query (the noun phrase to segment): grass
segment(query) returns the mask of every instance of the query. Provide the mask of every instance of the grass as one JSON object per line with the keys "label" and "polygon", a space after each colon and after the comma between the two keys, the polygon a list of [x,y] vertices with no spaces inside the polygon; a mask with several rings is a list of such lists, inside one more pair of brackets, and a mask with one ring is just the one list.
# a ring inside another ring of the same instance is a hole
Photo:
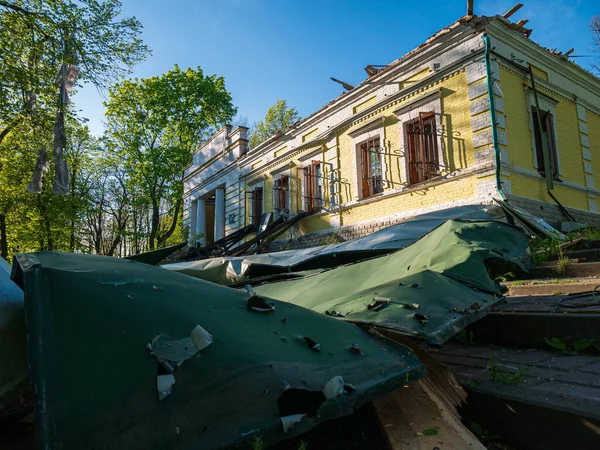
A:
{"label": "grass", "polygon": [[536,280],[538,281],[530,280],[519,280],[512,283],[511,286],[539,285],[556,284],[570,284],[577,283],[581,280],[567,279],[552,279],[550,280],[542,280],[544,281]]}
{"label": "grass", "polygon": [[[499,382],[513,386],[519,386],[522,380],[522,378],[526,370],[522,368],[515,368],[507,366],[491,361],[488,367],[490,375],[489,376],[489,380],[493,382]],[[516,369],[515,371],[507,370],[509,369]]]}
{"label": "grass", "polygon": [[266,443],[262,437],[257,436],[250,442],[250,446],[251,450],[265,450],[267,446]]}
{"label": "grass", "polygon": [[574,342],[572,347],[568,345],[565,341],[559,338],[554,337],[550,338],[547,337],[543,339],[550,347],[567,355],[577,355],[582,352],[591,349],[595,347],[600,350],[600,346],[594,346],[594,339],[581,339]]}
{"label": "grass", "polygon": [[[250,449],[253,450],[265,450],[267,447],[266,441],[261,437],[255,437],[250,443]],[[303,440],[301,440],[297,445],[297,450],[308,450],[308,443]]]}
{"label": "grass", "polygon": [[320,245],[330,245],[339,243],[344,241],[335,233],[331,235],[324,238],[320,241]]}

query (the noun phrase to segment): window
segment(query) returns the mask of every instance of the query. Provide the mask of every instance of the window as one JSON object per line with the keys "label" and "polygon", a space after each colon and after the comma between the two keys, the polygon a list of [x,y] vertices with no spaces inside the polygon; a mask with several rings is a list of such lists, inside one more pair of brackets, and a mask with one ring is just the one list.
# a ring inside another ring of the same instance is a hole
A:
{"label": "window", "polygon": [[250,192],[251,208],[251,222],[255,224],[259,224],[262,216],[263,210],[263,187],[256,187]]}
{"label": "window", "polygon": [[419,112],[419,117],[415,119],[405,123],[406,147],[406,159],[408,178],[409,184],[419,183],[440,176],[438,145],[435,116],[435,112]]}
{"label": "window", "polygon": [[361,188],[362,198],[366,198],[375,194],[383,192],[383,179],[381,155],[380,142],[379,137],[365,141],[357,146],[360,154],[360,160]]}
{"label": "window", "polygon": [[303,181],[304,193],[303,197],[304,203],[304,211],[310,214],[320,211],[322,207],[323,189],[323,183],[322,166],[320,161],[312,161],[310,165],[302,169],[303,173]]}
{"label": "window", "polygon": [[[540,110],[542,114],[538,117],[538,111],[535,106],[531,106],[532,115],[532,119],[534,135],[534,147],[537,164],[537,169],[543,176],[545,173],[545,167],[543,155],[543,148],[542,143],[545,139],[550,159],[553,178],[558,178],[558,159],[556,141],[555,136],[553,115],[550,111]],[[541,121],[542,130],[540,130],[540,123],[538,119]]]}
{"label": "window", "polygon": [[278,179],[274,180],[273,187],[273,206],[275,210],[289,210],[289,176],[285,174],[281,174]]}
{"label": "window", "polygon": [[332,208],[338,206],[338,184],[339,184],[337,171],[333,170],[331,163],[329,166],[329,207]]}

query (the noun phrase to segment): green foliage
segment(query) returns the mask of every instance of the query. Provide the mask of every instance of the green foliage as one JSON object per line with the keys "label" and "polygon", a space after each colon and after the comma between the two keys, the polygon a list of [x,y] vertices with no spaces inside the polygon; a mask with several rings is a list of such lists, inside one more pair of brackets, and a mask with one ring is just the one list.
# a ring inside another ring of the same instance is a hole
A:
{"label": "green foliage", "polygon": [[308,450],[308,443],[307,443],[303,440],[302,440],[298,443],[297,448],[297,450]]}
{"label": "green foliage", "polygon": [[423,431],[422,434],[425,436],[434,436],[438,434],[438,430],[433,428],[431,428]]}
{"label": "green foliage", "polygon": [[461,329],[456,335],[457,340],[465,345],[469,345],[469,346],[477,344],[476,343],[473,330]]}
{"label": "green foliage", "polygon": [[[90,251],[95,247],[92,237],[112,228],[111,212],[104,201],[96,196],[97,191],[110,192],[108,181],[114,177],[102,177],[104,163],[97,160],[98,143],[76,119],[75,109],[72,104],[65,109],[65,131],[68,139],[65,157],[71,168],[71,195],[58,197],[51,193],[49,180],[53,178],[53,164],[49,167],[41,194],[28,194],[25,188],[31,178],[38,152],[43,150],[52,155],[53,131],[58,103],[57,78],[62,68],[70,65],[77,68],[79,82],[89,82],[102,89],[129,71],[132,66],[146,57],[148,50],[140,39],[141,25],[136,18],[120,18],[121,2],[117,0],[82,0],[75,2],[68,0],[2,0],[0,4],[0,166],[0,246],[3,257],[9,258],[12,253],[37,250]],[[98,217],[103,218],[100,222],[90,220]],[[97,231],[97,224],[102,223],[103,227]]]}
{"label": "green foliage", "polygon": [[515,368],[511,367],[491,361],[488,367],[489,371],[489,377],[490,381],[495,382],[499,382],[513,386],[519,386],[521,382],[523,374],[525,373],[525,369],[521,368]]}
{"label": "green foliage", "polygon": [[549,338],[547,337],[543,339],[550,347],[567,355],[576,355],[584,351],[589,349],[594,346],[594,339],[581,339],[573,343],[572,349],[564,340],[554,337]]}
{"label": "green foliage", "polygon": [[336,244],[342,242],[342,238],[341,238],[335,233],[324,238],[320,241],[319,245],[331,245]]}
{"label": "green foliage", "polygon": [[135,201],[151,210],[149,242],[150,249],[163,245],[175,232],[182,208],[183,183],[182,176],[184,167],[191,162],[192,152],[221,126],[232,118],[236,111],[232,104],[230,93],[226,91],[223,78],[215,75],[205,76],[201,68],[182,70],[177,65],[173,70],[156,77],[123,81],[110,89],[107,110],[106,144],[113,161],[122,168],[126,185],[131,192],[135,192]]}
{"label": "green foliage", "polygon": [[267,446],[265,440],[261,437],[257,436],[250,442],[250,446],[251,450],[265,450]]}
{"label": "green foliage", "polygon": [[300,119],[300,117],[295,107],[289,108],[288,109],[286,100],[277,100],[275,104],[269,108],[265,116],[265,118],[256,124],[252,133],[249,138],[250,146],[255,147],[271,136],[278,132],[284,130]]}

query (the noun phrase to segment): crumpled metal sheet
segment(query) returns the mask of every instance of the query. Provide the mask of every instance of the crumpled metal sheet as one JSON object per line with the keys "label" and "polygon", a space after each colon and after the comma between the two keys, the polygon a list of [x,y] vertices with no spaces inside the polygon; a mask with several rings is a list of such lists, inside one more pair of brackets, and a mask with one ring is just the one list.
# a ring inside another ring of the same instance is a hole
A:
{"label": "crumpled metal sheet", "polygon": [[457,219],[473,221],[505,220],[504,214],[500,206],[482,205],[466,205],[419,215],[364,237],[342,243],[304,249],[239,257],[224,257],[205,260],[167,264],[160,266],[166,269],[180,272],[216,283],[229,285],[252,279],[277,274],[330,268],[355,262],[394,251],[408,246],[448,220]]}
{"label": "crumpled metal sheet", "polygon": [[185,242],[178,244],[142,253],[125,257],[124,259],[129,259],[141,262],[147,264],[152,265],[156,265],[173,253],[178,250],[186,246],[188,244]]}
{"label": "crumpled metal sheet", "polygon": [[23,297],[23,292],[10,278],[11,266],[0,256],[0,353],[2,360],[0,364],[0,411],[9,403],[20,395],[28,386],[28,379],[29,371],[27,359],[27,346]]}
{"label": "crumpled metal sheet", "polygon": [[519,228],[499,222],[469,222],[450,220],[408,247],[391,254],[344,266],[294,280],[278,281],[255,286],[256,293],[357,323],[366,323],[420,337],[433,344],[441,344],[467,325],[488,313],[492,305],[501,299],[502,287],[490,276],[489,271],[502,275],[512,271],[516,275],[526,270],[528,238]]}
{"label": "crumpled metal sheet", "polygon": [[[192,448],[215,449],[248,442],[257,435],[271,443],[305,431],[324,420],[352,413],[357,406],[424,376],[424,367],[409,349],[351,324],[288,303],[266,299],[274,308],[250,308],[250,294],[130,260],[91,255],[44,252],[17,256],[13,276],[24,286],[29,357],[35,389],[39,449],[188,449]],[[174,337],[187,337],[199,325],[211,335],[210,344],[189,358],[187,353],[170,378],[157,358],[179,359],[162,351]]]}

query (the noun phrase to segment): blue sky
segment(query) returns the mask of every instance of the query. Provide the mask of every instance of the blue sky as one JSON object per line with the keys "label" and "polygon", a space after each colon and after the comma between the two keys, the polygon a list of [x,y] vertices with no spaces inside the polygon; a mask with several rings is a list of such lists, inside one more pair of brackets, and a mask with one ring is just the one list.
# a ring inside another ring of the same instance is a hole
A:
{"label": "blue sky", "polygon": [[[367,77],[363,69],[367,64],[387,64],[416,47],[429,36],[466,13],[466,0],[429,0],[425,2],[410,2],[398,0],[172,0],[123,0],[123,16],[137,16],[144,26],[143,38],[154,54],[135,68],[132,77],[142,78],[163,74],[177,64],[183,69],[200,66],[206,74],[222,75],[240,115],[246,116],[251,123],[260,120],[271,105],[278,99],[284,99],[304,117],[339,95],[344,89],[329,79],[333,77],[355,85]],[[529,19],[528,27],[533,28],[532,39],[544,46],[565,51],[574,46],[578,55],[591,55],[592,45],[589,23],[593,15],[600,14],[600,3],[596,0],[521,0],[525,5],[510,20]],[[104,111],[101,96],[93,86],[83,86],[74,98],[76,106],[87,119],[93,133],[100,135],[103,129]],[[517,0],[475,0],[475,14],[484,15],[502,14],[516,4]],[[594,58],[578,58],[577,62],[589,69]]]}

